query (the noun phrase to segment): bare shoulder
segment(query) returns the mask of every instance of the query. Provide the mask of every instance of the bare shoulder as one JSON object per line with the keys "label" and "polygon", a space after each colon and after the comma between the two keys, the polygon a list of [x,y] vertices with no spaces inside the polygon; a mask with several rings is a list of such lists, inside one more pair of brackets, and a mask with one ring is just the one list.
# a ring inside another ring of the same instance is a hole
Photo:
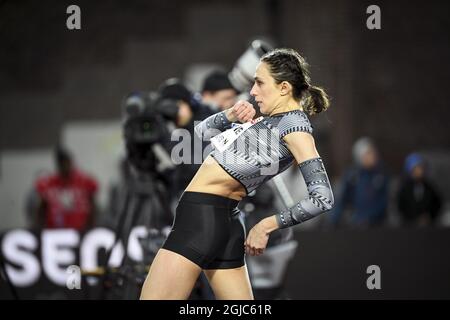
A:
{"label": "bare shoulder", "polygon": [[288,148],[296,160],[298,164],[307,160],[313,158],[319,157],[318,151],[317,151],[314,138],[310,133],[298,131],[294,132],[288,134],[283,137],[284,142],[285,141]]}

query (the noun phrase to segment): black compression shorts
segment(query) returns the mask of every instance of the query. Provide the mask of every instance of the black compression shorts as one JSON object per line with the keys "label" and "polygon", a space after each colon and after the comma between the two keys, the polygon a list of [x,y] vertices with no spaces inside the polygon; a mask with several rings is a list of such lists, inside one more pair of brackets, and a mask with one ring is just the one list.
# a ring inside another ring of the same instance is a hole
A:
{"label": "black compression shorts", "polygon": [[162,248],[178,253],[204,269],[228,269],[240,267],[244,265],[244,253],[245,229],[239,218],[241,213],[237,207],[239,201],[217,195],[205,193],[185,191],[181,197],[177,206],[175,219],[170,233]]}

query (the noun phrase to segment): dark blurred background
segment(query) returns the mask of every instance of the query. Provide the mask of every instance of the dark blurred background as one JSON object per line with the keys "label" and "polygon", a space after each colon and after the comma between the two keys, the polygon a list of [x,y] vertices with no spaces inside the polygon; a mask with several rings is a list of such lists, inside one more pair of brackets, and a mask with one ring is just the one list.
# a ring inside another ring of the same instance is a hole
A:
{"label": "dark blurred background", "polygon": [[382,29],[373,31],[366,28],[366,9],[371,1],[216,1],[179,1],[110,1],[104,2],[78,1],[82,14],[82,30],[72,31],[65,28],[67,1],[47,1],[40,3],[29,1],[2,1],[0,26],[2,43],[0,53],[1,131],[0,150],[44,147],[54,144],[64,122],[81,119],[115,119],[120,116],[119,100],[129,91],[156,87],[166,78],[185,73],[187,65],[198,62],[213,62],[231,67],[253,37],[258,36],[270,37],[279,46],[288,46],[298,49],[309,61],[314,82],[323,85],[333,99],[333,106],[320,122],[321,151],[328,156],[332,173],[337,174],[349,161],[350,146],[357,136],[368,135],[376,138],[386,160],[397,170],[401,167],[404,155],[413,149],[448,150],[450,142],[448,129],[441,121],[449,116],[446,106],[450,93],[445,88],[449,75],[447,31],[450,23],[447,2],[377,1],[382,10]]}
{"label": "dark blurred background", "polygon": [[[229,71],[254,38],[268,39],[278,47],[292,47],[299,51],[310,64],[313,83],[323,86],[331,97],[331,108],[326,113],[311,117],[318,151],[325,160],[328,173],[339,196],[340,182],[346,169],[353,163],[352,148],[360,137],[370,137],[376,145],[390,179],[388,191],[388,208],[385,226],[402,226],[397,197],[407,156],[416,151],[427,161],[427,173],[442,201],[435,227],[445,227],[428,246],[438,247],[448,236],[450,221],[450,131],[445,123],[450,117],[450,91],[446,86],[450,81],[450,44],[448,40],[450,4],[446,1],[416,1],[294,0],[124,1],[0,1],[0,211],[0,231],[27,227],[26,198],[35,179],[42,173],[53,170],[52,148],[62,141],[71,149],[78,165],[97,178],[99,185],[98,207],[101,212],[107,210],[109,184],[119,173],[110,171],[118,164],[111,156],[121,154],[121,100],[130,92],[138,90],[155,90],[166,78],[182,77],[193,90],[200,90],[188,77],[195,66],[214,65]],[[66,25],[66,9],[71,3],[81,7],[81,30],[67,30]],[[367,7],[376,3],[381,9],[381,30],[370,30],[366,27]],[[337,231],[321,223],[317,235],[312,227],[306,233],[310,243],[324,231],[328,237],[349,237],[355,230]],[[440,288],[435,297],[450,297],[449,285]],[[339,293],[326,294],[317,290],[312,297],[339,297]],[[365,243],[386,238],[382,231],[369,234],[374,237]],[[410,259],[428,259],[426,250]],[[289,269],[288,275],[300,278],[305,275]],[[386,297],[403,297],[404,288]],[[403,231],[398,236],[414,237],[414,231]],[[344,297],[368,297],[363,294],[348,293]],[[450,283],[449,275],[440,275],[446,282]],[[351,253],[354,248],[350,245],[343,252]],[[426,296],[434,296],[432,285]],[[306,292],[292,296],[306,298]],[[90,131],[96,138],[89,143]],[[447,252],[442,258],[449,265]],[[295,231],[301,239],[301,228]],[[422,297],[419,291],[411,297]],[[361,267],[363,278],[366,269]],[[356,239],[361,239],[357,230]]]}

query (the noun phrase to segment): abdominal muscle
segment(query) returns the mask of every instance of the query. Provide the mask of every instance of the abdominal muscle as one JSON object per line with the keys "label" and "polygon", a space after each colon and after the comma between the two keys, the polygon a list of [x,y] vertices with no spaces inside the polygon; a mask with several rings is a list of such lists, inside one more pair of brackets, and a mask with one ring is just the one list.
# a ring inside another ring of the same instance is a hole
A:
{"label": "abdominal muscle", "polygon": [[185,191],[196,192],[200,192],[214,194],[240,201],[246,194],[245,188],[236,180],[227,173],[210,154],[205,160],[187,187]]}

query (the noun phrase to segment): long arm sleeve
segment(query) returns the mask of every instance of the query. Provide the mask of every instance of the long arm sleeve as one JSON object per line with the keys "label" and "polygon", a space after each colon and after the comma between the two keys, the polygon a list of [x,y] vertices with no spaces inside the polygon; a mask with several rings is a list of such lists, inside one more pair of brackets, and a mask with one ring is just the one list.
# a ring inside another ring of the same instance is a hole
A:
{"label": "long arm sleeve", "polygon": [[334,204],[334,199],[333,194],[329,180],[321,158],[320,156],[303,162],[298,165],[301,172],[305,180],[308,192],[308,198],[302,200],[291,208],[276,215],[277,221],[280,228],[285,228],[302,223],[332,209]]}
{"label": "long arm sleeve", "polygon": [[212,115],[207,118],[195,126],[194,130],[198,137],[205,139],[209,139],[213,137],[223,131],[227,129],[231,128],[231,123],[227,118],[224,111]]}

